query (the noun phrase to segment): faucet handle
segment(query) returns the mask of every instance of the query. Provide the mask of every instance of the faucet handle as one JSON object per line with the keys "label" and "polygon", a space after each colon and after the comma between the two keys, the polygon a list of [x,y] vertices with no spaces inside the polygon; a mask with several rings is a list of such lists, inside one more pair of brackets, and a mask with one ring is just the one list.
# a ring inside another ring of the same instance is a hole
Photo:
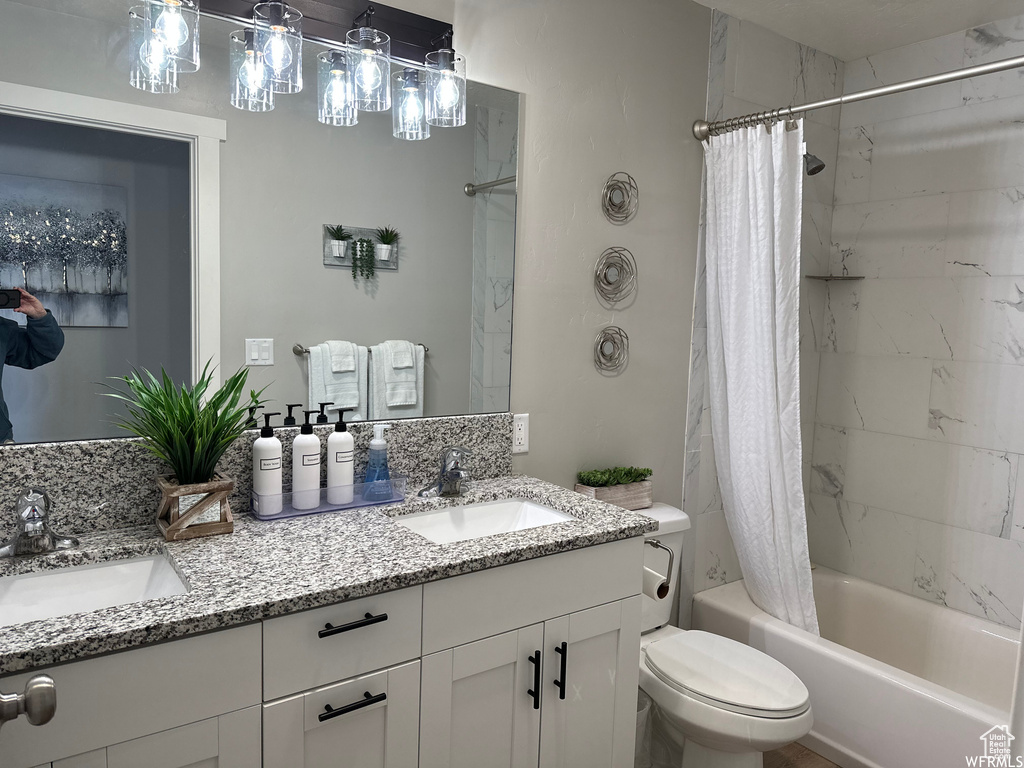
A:
{"label": "faucet handle", "polygon": [[466,458],[473,455],[472,451],[462,446],[446,446],[441,453],[441,461],[442,469],[461,469],[461,461]]}
{"label": "faucet handle", "polygon": [[26,522],[34,520],[43,520],[47,519],[51,505],[51,500],[46,491],[38,488],[26,488],[20,493],[15,506],[15,511],[19,520]]}

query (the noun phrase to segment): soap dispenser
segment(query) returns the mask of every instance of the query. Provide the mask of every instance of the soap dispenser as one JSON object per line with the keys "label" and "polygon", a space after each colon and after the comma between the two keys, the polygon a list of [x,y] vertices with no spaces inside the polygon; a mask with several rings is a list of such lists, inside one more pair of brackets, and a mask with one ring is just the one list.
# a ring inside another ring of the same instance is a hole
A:
{"label": "soap dispenser", "polygon": [[329,424],[329,418],[325,412],[327,407],[334,405],[334,402],[319,402],[319,413],[316,420],[316,424]]}
{"label": "soap dispenser", "polygon": [[314,434],[310,416],[318,413],[318,410],[304,410],[305,421],[293,442],[292,455],[292,507],[297,510],[308,510],[316,508],[320,502],[320,484],[321,444],[319,438]]}
{"label": "soap dispenser", "polygon": [[352,435],[348,432],[344,417],[345,412],[356,410],[353,408],[340,408],[338,421],[335,426],[335,430],[329,437],[327,443],[327,477],[328,501],[332,504],[347,504],[353,502],[354,464],[354,441]]}
{"label": "soap dispenser", "polygon": [[297,425],[296,419],[293,414],[293,408],[301,408],[302,404],[298,404],[286,404],[288,411],[288,415],[284,418],[283,423],[284,427],[295,426]]}
{"label": "soap dispenser", "polygon": [[363,498],[369,501],[386,501],[391,499],[393,495],[388,464],[387,451],[387,443],[384,438],[384,429],[391,428],[389,424],[378,423],[374,425],[374,437],[369,446],[368,464],[364,481]]}
{"label": "soap dispenser", "polygon": [[253,443],[253,489],[258,496],[259,509],[260,515],[274,515],[282,512],[282,445],[270,424],[271,417],[280,413],[264,413],[265,425],[261,428],[260,437]]}

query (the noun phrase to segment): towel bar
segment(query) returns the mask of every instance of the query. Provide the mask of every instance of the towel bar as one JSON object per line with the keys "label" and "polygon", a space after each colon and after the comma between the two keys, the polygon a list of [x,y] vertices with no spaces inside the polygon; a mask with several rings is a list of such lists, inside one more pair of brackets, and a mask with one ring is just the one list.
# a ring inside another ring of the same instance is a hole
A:
{"label": "towel bar", "polygon": [[[297,356],[309,355],[309,349],[305,347],[297,343],[293,345],[292,352]],[[414,342],[412,343],[423,347],[424,353],[429,353],[429,348],[425,345]]]}

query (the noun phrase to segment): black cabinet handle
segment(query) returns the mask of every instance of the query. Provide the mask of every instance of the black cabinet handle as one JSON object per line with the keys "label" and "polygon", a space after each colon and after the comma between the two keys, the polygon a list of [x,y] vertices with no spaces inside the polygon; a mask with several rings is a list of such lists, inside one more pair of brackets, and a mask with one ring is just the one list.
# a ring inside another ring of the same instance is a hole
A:
{"label": "black cabinet handle", "polygon": [[365,691],[363,699],[336,709],[332,708],[330,704],[324,706],[324,713],[318,715],[318,720],[321,722],[367,707],[387,699],[387,693],[381,693],[373,696],[369,691]]}
{"label": "black cabinet handle", "polygon": [[529,662],[534,664],[534,677],[533,688],[526,693],[534,699],[533,705],[533,709],[537,710],[540,706],[541,659],[541,652],[538,648],[534,654],[528,657]]}
{"label": "black cabinet handle", "polygon": [[564,701],[566,694],[566,677],[567,655],[567,642],[562,642],[560,646],[556,646],[554,650],[561,656],[560,663],[560,679],[553,680],[553,684],[559,689],[559,699]]}
{"label": "black cabinet handle", "polygon": [[334,626],[330,623],[326,623],[324,629],[319,630],[318,637],[323,638],[378,623],[388,620],[388,613],[383,613],[375,616],[367,611],[364,618],[338,626]]}

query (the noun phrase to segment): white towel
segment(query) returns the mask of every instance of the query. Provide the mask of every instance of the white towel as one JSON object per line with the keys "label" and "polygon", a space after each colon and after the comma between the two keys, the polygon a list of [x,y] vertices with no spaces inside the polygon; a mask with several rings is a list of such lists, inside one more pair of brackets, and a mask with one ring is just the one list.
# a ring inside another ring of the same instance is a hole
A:
{"label": "white towel", "polygon": [[390,406],[387,401],[386,369],[393,367],[382,343],[371,348],[369,397],[370,419],[375,420],[396,418],[423,417],[424,349],[421,345],[414,345],[415,368],[410,369],[416,373],[416,402],[410,405]]}
{"label": "white towel", "polygon": [[353,371],[337,374],[333,372],[329,344],[323,343],[310,348],[308,376],[309,384],[309,401],[312,408],[321,402],[330,402],[334,404],[326,410],[330,411],[342,408],[356,409],[347,415],[347,421],[359,421],[368,419],[368,351],[366,347],[356,346],[356,364]]}
{"label": "white towel", "polygon": [[357,346],[353,342],[330,340],[326,342],[330,350],[331,364],[333,373],[342,373],[355,371],[357,359]]}
{"label": "white towel", "polygon": [[388,340],[379,345],[383,351],[383,367],[386,403],[388,407],[416,405],[418,401],[417,392],[417,384],[420,377],[413,366],[415,357],[414,346],[411,342],[399,340]]}

